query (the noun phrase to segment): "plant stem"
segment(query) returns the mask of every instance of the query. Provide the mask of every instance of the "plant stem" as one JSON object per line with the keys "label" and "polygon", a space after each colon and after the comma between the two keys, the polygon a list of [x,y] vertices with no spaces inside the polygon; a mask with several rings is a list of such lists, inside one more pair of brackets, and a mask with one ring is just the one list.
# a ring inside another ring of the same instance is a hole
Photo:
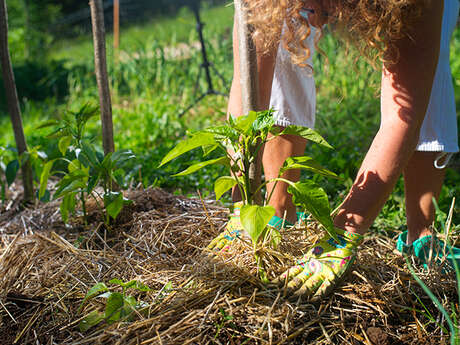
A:
{"label": "plant stem", "polygon": [[81,191],[80,194],[80,200],[82,204],[82,209],[84,217],[85,226],[89,225],[88,224],[87,213],[86,207],[86,203],[85,198],[84,191]]}
{"label": "plant stem", "polygon": [[268,198],[267,199],[266,203],[268,204],[271,199],[272,196],[276,187],[278,182],[284,182],[288,184],[292,184],[293,182],[283,178],[279,177],[277,178],[271,179],[268,181],[264,182],[259,188],[263,188],[263,186],[264,186],[271,182],[275,181],[275,184],[271,191],[271,192]]}
{"label": "plant stem", "polygon": [[238,186],[241,196],[243,199],[243,201],[247,201],[247,196],[246,192],[244,188],[239,181],[238,177],[235,172],[233,172],[230,168],[230,171],[233,176],[237,182],[237,186]]}
{"label": "plant stem", "polygon": [[245,188],[247,199],[247,204],[252,204],[253,194],[252,195],[251,183],[249,175],[249,164],[250,166],[249,160],[247,156],[248,153],[246,149],[246,142],[243,148],[243,158],[242,156],[243,164],[243,170],[242,172],[245,180],[246,188]]}

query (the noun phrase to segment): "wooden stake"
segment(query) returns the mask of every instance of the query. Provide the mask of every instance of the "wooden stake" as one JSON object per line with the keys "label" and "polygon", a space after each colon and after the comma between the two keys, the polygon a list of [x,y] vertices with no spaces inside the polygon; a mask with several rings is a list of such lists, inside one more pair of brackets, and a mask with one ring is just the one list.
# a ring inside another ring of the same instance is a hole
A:
{"label": "wooden stake", "polygon": [[113,9],[113,37],[114,41],[113,42],[115,53],[115,55],[119,47],[120,41],[120,33],[119,28],[120,20],[119,22],[120,16],[119,8],[120,10],[119,4],[119,0],[114,0]]}
{"label": "wooden stake", "polygon": [[[236,19],[238,35],[238,41],[240,64],[240,79],[242,95],[242,104],[243,114],[247,114],[251,111],[255,111],[259,110],[258,99],[258,91],[259,87],[258,82],[257,56],[256,47],[252,37],[252,30],[247,19],[247,10],[245,4],[245,0],[235,0]],[[257,156],[255,162],[251,164],[249,171],[249,177],[252,191],[254,192],[261,183],[261,155]],[[255,203],[261,205],[262,199],[260,192],[253,196]]]}
{"label": "wooden stake", "polygon": [[235,8],[237,20],[238,37],[238,41],[240,61],[240,79],[242,94],[243,115],[253,111],[258,110],[258,106],[257,102],[258,96],[258,83],[257,60],[257,55],[255,45],[252,36],[252,31],[250,27],[247,23],[247,11],[245,7],[244,0],[235,0]]}
{"label": "wooden stake", "polygon": [[95,69],[99,93],[101,113],[102,131],[103,145],[105,156],[110,152],[114,152],[112,112],[110,91],[107,70],[105,35],[104,16],[103,11],[102,0],[90,0],[91,15],[94,45],[95,65]]}
{"label": "wooden stake", "polygon": [[[24,134],[21,114],[18,95],[14,77],[8,43],[8,19],[6,1],[4,0],[0,0],[0,49],[2,72],[6,94],[8,110],[9,112],[13,128],[18,154],[20,156],[27,152],[27,148],[26,139]],[[24,201],[29,202],[33,201],[34,197],[32,168],[31,167],[30,160],[26,160],[21,167],[24,190]]]}

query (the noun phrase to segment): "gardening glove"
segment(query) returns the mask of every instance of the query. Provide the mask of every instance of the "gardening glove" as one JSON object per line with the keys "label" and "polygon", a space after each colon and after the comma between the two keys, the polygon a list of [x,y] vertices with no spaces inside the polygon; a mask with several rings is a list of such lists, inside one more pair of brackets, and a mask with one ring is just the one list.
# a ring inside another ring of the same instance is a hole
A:
{"label": "gardening glove", "polygon": [[[240,221],[240,209],[243,205],[242,201],[234,204],[234,212],[232,213],[224,231],[214,239],[211,242],[207,247],[207,251],[212,251],[213,255],[217,252],[225,252],[229,249],[231,244],[236,238],[240,238],[244,236],[244,232],[243,227]],[[269,221],[268,225],[279,230],[283,228],[288,228],[294,226],[294,225],[277,216],[273,216]],[[299,219],[303,219],[304,217],[303,213],[298,213],[297,215]]]}
{"label": "gardening glove", "polygon": [[358,245],[362,242],[363,236],[340,229],[336,229],[336,231],[339,242],[337,242],[328,234],[320,240],[309,250],[307,254],[297,261],[295,266],[291,268],[275,280],[274,283],[287,288],[288,293],[296,297],[300,296],[309,298],[316,300],[329,294],[349,270],[355,259]]}
{"label": "gardening glove", "polygon": [[234,204],[234,210],[232,214],[230,214],[230,218],[228,222],[224,231],[211,241],[207,248],[208,251],[217,252],[223,252],[227,251],[230,247],[231,242],[237,238],[241,237],[243,233],[243,228],[240,221],[240,209],[243,205],[242,201]]}

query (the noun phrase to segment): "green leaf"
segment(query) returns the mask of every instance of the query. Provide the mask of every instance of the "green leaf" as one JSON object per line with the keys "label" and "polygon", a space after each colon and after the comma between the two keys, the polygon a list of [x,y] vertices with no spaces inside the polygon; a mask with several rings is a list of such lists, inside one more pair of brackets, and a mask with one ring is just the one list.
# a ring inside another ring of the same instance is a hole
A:
{"label": "green leaf", "polygon": [[282,175],[285,171],[293,169],[303,169],[308,170],[314,173],[322,175],[327,177],[338,178],[336,174],[324,168],[316,161],[312,158],[307,156],[303,156],[299,157],[288,157],[280,170],[280,175]]}
{"label": "green leaf", "polygon": [[[51,195],[50,191],[47,189],[46,188],[44,195],[40,198],[38,199],[42,202],[46,203],[50,201]],[[35,194],[36,194],[37,200],[38,198],[39,191],[37,190]]]}
{"label": "green leaf", "polygon": [[270,235],[271,241],[273,248],[277,248],[278,246],[281,242],[282,238],[281,234],[279,230],[275,228],[271,228],[270,231],[271,231]]}
{"label": "green leaf", "polygon": [[207,146],[216,144],[213,133],[199,132],[193,135],[192,137],[178,143],[163,159],[160,164],[160,167],[170,161],[187,152],[199,147]]}
{"label": "green leaf", "polygon": [[9,186],[13,183],[15,179],[20,166],[19,162],[16,158],[15,160],[11,161],[8,163],[5,171],[6,179],[8,186]]}
{"label": "green leaf", "polygon": [[136,284],[133,288],[139,291],[146,292],[151,291],[151,289],[146,285],[141,282],[137,281],[136,280]]}
{"label": "green leaf", "polygon": [[185,170],[177,174],[171,176],[183,176],[191,174],[207,166],[212,165],[216,165],[220,164],[222,165],[229,166],[230,165],[230,161],[228,157],[224,156],[219,158],[195,164],[189,167]]}
{"label": "green leaf", "polygon": [[232,188],[236,185],[237,185],[237,182],[235,178],[230,176],[222,176],[215,181],[214,189],[216,196],[216,200],[219,200],[223,194]]}
{"label": "green leaf", "polygon": [[135,159],[136,157],[132,151],[128,149],[123,149],[117,151],[113,153],[111,159],[115,166],[119,167],[120,166],[128,161]]}
{"label": "green leaf", "polygon": [[[132,296],[129,295],[124,297],[124,304],[135,308],[138,304],[136,299]],[[133,310],[133,308],[129,308],[129,311],[132,312]]]}
{"label": "green leaf", "polygon": [[80,148],[76,148],[75,151],[76,158],[85,166],[87,167],[91,167],[92,164],[91,163],[88,159],[85,154],[82,154],[82,150]]}
{"label": "green leaf", "polygon": [[121,280],[116,278],[112,279],[108,282],[111,284],[118,285],[122,287],[125,287],[126,284]]}
{"label": "green leaf", "polygon": [[111,293],[108,299],[107,299],[105,311],[105,317],[106,321],[110,324],[120,320],[121,316],[121,308],[123,307],[124,303],[124,299],[122,294],[117,292],[112,292],[114,293]]}
{"label": "green leaf", "polygon": [[108,195],[104,195],[104,202],[106,209],[107,213],[114,219],[116,219],[116,218],[122,209],[124,204],[124,201],[123,194],[119,192],[113,192]]}
{"label": "green leaf", "polygon": [[273,115],[274,111],[272,110],[268,110],[266,111],[258,112],[258,115],[255,121],[253,122],[252,127],[253,131],[257,132],[260,131],[268,130],[272,128],[275,122],[274,116]]}
{"label": "green leaf", "polygon": [[79,125],[83,125],[92,117],[98,115],[99,107],[90,103],[85,103],[74,115],[76,120]]}
{"label": "green leaf", "polygon": [[61,197],[65,194],[71,192],[77,192],[85,189],[88,177],[84,171],[79,170],[67,175],[57,184],[58,190],[54,193],[53,199],[57,199]]}
{"label": "green leaf", "polygon": [[411,273],[414,278],[417,282],[422,288],[428,296],[445,318],[447,322],[451,332],[451,344],[458,344],[457,340],[458,334],[458,327],[453,323],[451,318],[444,306],[434,294],[422,280],[418,277],[410,263],[409,258],[405,255],[405,259]]}
{"label": "green leaf", "polygon": [[70,205],[71,199],[75,196],[71,194],[67,194],[63,199],[61,202],[60,207],[60,209],[61,217],[64,223],[67,223],[70,211]]}
{"label": "green leaf", "polygon": [[[97,157],[96,152],[93,146],[84,140],[82,143],[82,150],[79,155],[84,155],[93,167],[95,167],[99,165],[99,161]],[[79,157],[77,158],[81,161]]]}
{"label": "green leaf", "polygon": [[59,124],[59,121],[55,120],[49,120],[42,123],[42,124],[35,128],[37,129],[41,129],[49,127],[56,126]]}
{"label": "green leaf", "polygon": [[124,296],[124,301],[123,299],[124,305],[120,311],[120,315],[121,319],[128,321],[132,321],[134,316],[135,316],[134,312],[137,307],[138,307],[138,303],[136,299],[132,296]]}
{"label": "green leaf", "polygon": [[70,145],[72,138],[71,136],[65,136],[61,138],[60,139],[58,143],[58,147],[62,155],[65,156],[67,150]]}
{"label": "green leaf", "polygon": [[244,205],[240,211],[240,217],[243,228],[245,229],[250,236],[254,244],[257,243],[260,236],[264,231],[267,225],[270,220],[275,214],[275,209],[271,206],[248,205]]}
{"label": "green leaf", "polygon": [[54,163],[55,160],[50,160],[52,161],[47,162],[43,168],[40,178],[40,186],[38,198],[40,199],[45,195],[46,187],[47,189],[47,184],[50,174],[50,172]]}
{"label": "green leaf", "polygon": [[89,168],[82,166],[82,163],[76,159],[69,162],[69,163],[67,168],[70,174],[80,171],[81,172],[84,174],[89,175]]}
{"label": "green leaf", "polygon": [[54,131],[46,136],[47,139],[55,139],[60,138],[64,136],[67,136],[71,134],[71,131],[67,128],[59,128]]}
{"label": "green leaf", "polygon": [[207,157],[210,153],[214,152],[218,147],[219,149],[219,144],[214,144],[216,145],[210,145],[202,147],[203,151],[203,157]]}
{"label": "green leaf", "polygon": [[240,135],[238,131],[231,127],[231,125],[219,125],[221,126],[217,126],[205,129],[203,132],[209,133],[213,133],[215,141],[223,143],[222,142],[226,140],[234,141],[234,142],[238,141]]}
{"label": "green leaf", "polygon": [[91,288],[89,289],[80,306],[78,312],[81,312],[81,310],[85,303],[89,300],[103,293],[108,291],[108,289],[106,285],[102,282],[100,282],[96,284]]}
{"label": "green leaf", "polygon": [[288,187],[288,192],[293,195],[293,202],[297,205],[311,213],[314,218],[323,225],[330,235],[336,240],[335,230],[331,216],[330,217],[331,211],[327,195],[321,187],[315,183],[307,180],[295,183],[295,187],[291,186]]}
{"label": "green leaf", "polygon": [[92,327],[100,323],[104,318],[104,313],[103,313],[96,310],[86,316],[79,324],[79,329],[81,332],[85,332],[91,328]]}
{"label": "green leaf", "polygon": [[99,181],[101,174],[99,173],[97,174],[93,174],[89,177],[86,190],[87,193],[90,194],[96,186]]}
{"label": "green leaf", "polygon": [[243,134],[248,135],[250,134],[254,121],[256,121],[257,117],[258,117],[258,113],[254,111],[250,111],[249,114],[242,116],[237,117],[235,120],[235,125],[234,127]]}
{"label": "green leaf", "polygon": [[124,170],[120,168],[114,171],[113,170],[112,176],[113,178],[121,189],[127,189],[124,187],[125,183],[126,174]]}
{"label": "green leaf", "polygon": [[310,128],[300,126],[296,126],[292,125],[285,128],[281,133],[281,135],[287,134],[296,135],[300,136],[306,139],[314,142],[328,148],[333,149],[333,147],[317,132]]}
{"label": "green leaf", "polygon": [[104,158],[102,161],[101,166],[107,171],[111,171],[113,166],[112,157],[113,153],[109,152]]}
{"label": "green leaf", "polygon": [[173,286],[171,282],[170,281],[164,285],[158,293],[155,299],[161,300],[168,296],[169,293],[173,290]]}
{"label": "green leaf", "polygon": [[144,284],[140,282],[137,280],[132,280],[126,283],[119,279],[115,279],[117,278],[110,280],[109,283],[118,285],[126,289],[131,288],[135,289],[139,291],[143,291],[145,292],[150,291],[150,288],[149,288]]}

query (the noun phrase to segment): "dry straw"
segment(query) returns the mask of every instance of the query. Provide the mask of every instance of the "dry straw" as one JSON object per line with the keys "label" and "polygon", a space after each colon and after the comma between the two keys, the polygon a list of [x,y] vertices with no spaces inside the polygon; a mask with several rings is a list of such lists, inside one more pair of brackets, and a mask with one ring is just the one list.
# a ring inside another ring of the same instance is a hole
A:
{"label": "dry straw", "polygon": [[[92,211],[94,223],[85,229],[78,222],[66,227],[60,219],[57,204],[53,203],[20,212],[3,211],[0,217],[0,330],[2,344],[239,344],[438,344],[448,343],[448,335],[434,322],[429,323],[428,312],[435,321],[442,322],[440,314],[412,278],[402,258],[394,250],[394,238],[398,232],[391,232],[392,238],[372,233],[365,239],[352,272],[333,295],[315,304],[304,301],[289,301],[279,289],[263,285],[256,277],[251,245],[241,240],[227,255],[212,259],[203,253],[202,248],[224,228],[228,210],[212,201],[178,197],[158,189],[129,191],[129,197],[135,201],[122,215],[110,231],[98,223],[97,209]],[[131,292],[150,306],[137,314],[133,322],[122,322],[111,325],[101,324],[82,334],[77,327],[80,320],[94,309],[103,308],[102,299],[94,299],[84,307],[82,313],[77,312],[82,300],[89,288],[98,282],[107,282],[114,277],[124,280],[137,279],[152,288],[149,293]],[[282,243],[276,251],[263,248],[266,264],[273,273],[279,273],[295,261],[321,233],[313,222],[307,227],[284,231]],[[449,311],[456,298],[456,285],[453,275],[441,275],[432,270],[418,273]],[[163,291],[168,282],[172,284],[172,291]]]}

